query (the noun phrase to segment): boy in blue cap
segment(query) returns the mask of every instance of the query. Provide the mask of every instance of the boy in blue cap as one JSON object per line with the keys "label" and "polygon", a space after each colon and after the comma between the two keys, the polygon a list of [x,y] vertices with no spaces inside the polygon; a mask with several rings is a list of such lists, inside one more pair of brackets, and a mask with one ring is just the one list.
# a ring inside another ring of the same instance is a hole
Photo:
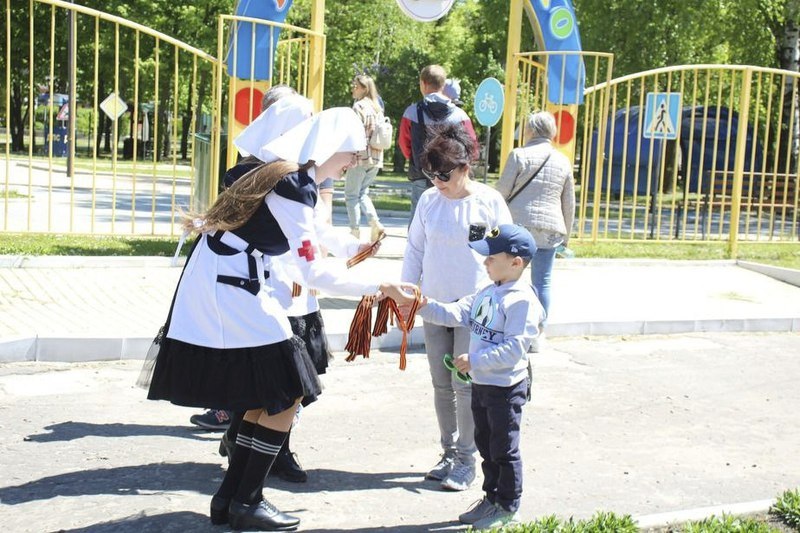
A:
{"label": "boy in blue cap", "polygon": [[446,326],[470,325],[471,331],[469,353],[455,354],[444,363],[461,377],[472,380],[472,411],[475,422],[475,442],[482,458],[484,498],[459,517],[460,522],[472,525],[475,530],[494,528],[519,521],[518,511],[522,492],[522,463],[519,447],[521,410],[527,399],[528,387],[528,349],[537,335],[544,312],[529,281],[521,277],[537,248],[530,233],[522,226],[507,224],[493,229],[484,239],[470,242],[469,247],[486,257],[484,264],[492,283],[476,293],[448,305],[423,298],[419,313],[424,320]]}

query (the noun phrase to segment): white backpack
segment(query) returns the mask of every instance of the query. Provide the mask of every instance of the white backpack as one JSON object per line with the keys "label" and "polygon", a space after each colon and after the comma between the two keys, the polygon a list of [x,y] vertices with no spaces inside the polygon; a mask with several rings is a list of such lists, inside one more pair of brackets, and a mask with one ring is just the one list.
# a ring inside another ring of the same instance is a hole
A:
{"label": "white backpack", "polygon": [[384,116],[383,113],[378,113],[376,117],[374,129],[369,140],[370,147],[376,150],[385,150],[391,147],[393,139],[393,128],[389,118]]}

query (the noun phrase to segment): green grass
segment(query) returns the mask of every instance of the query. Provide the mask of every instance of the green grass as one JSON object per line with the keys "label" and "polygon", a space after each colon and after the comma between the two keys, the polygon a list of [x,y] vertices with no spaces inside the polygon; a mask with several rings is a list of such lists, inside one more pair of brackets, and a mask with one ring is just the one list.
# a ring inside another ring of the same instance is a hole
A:
{"label": "green grass", "polygon": [[[159,238],[107,237],[78,235],[22,234],[0,233],[0,255],[59,256],[69,255],[86,256],[173,256],[179,238]],[[186,254],[190,247],[187,243],[182,250],[182,255]]]}
{"label": "green grass", "polygon": [[[624,242],[591,242],[571,240],[570,247],[578,258],[643,258],[677,260],[715,260],[728,258],[727,250],[729,246],[724,242],[707,242],[685,243],[636,241]],[[800,270],[800,243],[794,242],[772,244],[739,243],[737,259],[756,262]]]}
{"label": "green grass", "polygon": [[20,193],[14,190],[0,189],[0,198],[5,199],[6,196],[10,199],[28,198],[28,196]]}
{"label": "green grass", "polygon": [[714,517],[700,521],[688,523],[679,530],[683,533],[766,533],[780,532],[781,530],[761,520],[747,517],[738,517],[724,514],[722,518]]}
{"label": "green grass", "polygon": [[[790,531],[800,531],[800,490],[784,491],[768,514],[753,516],[737,516],[724,514],[720,517],[713,517],[698,521],[692,521],[649,530],[658,533],[782,533]],[[586,520],[562,519],[554,515],[545,516],[526,523],[508,526],[494,531],[501,531],[505,533],[637,533],[639,528],[631,516],[599,511]]]}
{"label": "green grass", "polygon": [[[61,235],[26,233],[0,233],[0,255],[59,255],[168,256],[173,254],[178,238],[118,237],[75,235]],[[599,242],[595,244],[573,240],[569,245],[578,258],[643,258],[677,260],[711,260],[727,258],[727,245],[723,243],[669,243],[640,241],[628,242]],[[739,259],[800,270],[800,244],[795,243],[775,244],[756,244],[744,243],[739,245]],[[382,209],[408,211],[409,203],[390,196],[386,204],[375,202]],[[182,252],[186,253],[189,247],[185,246]]]}
{"label": "green grass", "polygon": [[[410,198],[406,197],[401,197],[386,195],[376,195],[371,197],[376,210],[408,212],[410,211]],[[334,200],[334,206],[344,207],[345,205],[344,201]]]}
{"label": "green grass", "polygon": [[772,507],[771,512],[778,516],[783,522],[792,527],[795,531],[800,531],[800,489],[786,491],[777,498],[776,504]]}
{"label": "green grass", "polygon": [[505,533],[636,533],[638,528],[630,515],[619,516],[609,512],[597,512],[589,520],[575,520],[571,518],[563,521],[554,515],[546,516],[527,523],[509,526],[495,531],[501,531]]}

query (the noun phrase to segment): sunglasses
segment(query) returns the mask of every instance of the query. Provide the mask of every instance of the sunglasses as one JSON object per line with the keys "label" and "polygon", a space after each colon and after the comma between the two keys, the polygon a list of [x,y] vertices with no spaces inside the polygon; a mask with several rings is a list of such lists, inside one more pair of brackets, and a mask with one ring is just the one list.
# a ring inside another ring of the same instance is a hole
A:
{"label": "sunglasses", "polygon": [[430,180],[433,181],[434,178],[438,179],[443,182],[447,182],[450,180],[452,172],[458,167],[455,167],[449,171],[445,172],[422,169],[422,172],[425,177]]}
{"label": "sunglasses", "polygon": [[449,353],[444,355],[443,362],[445,367],[449,370],[454,373],[457,379],[463,383],[471,383],[471,376],[467,373],[463,373],[457,370],[453,362],[453,355]]}

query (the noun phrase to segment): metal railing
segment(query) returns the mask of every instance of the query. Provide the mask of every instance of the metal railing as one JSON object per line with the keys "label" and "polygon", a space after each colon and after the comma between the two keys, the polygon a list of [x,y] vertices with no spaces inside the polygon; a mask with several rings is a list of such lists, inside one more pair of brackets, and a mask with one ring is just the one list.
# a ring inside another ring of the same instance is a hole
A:
{"label": "metal railing", "polygon": [[[613,59],[609,54],[584,53],[536,52],[515,55],[517,85],[514,132],[504,131],[504,150],[520,144],[519,128],[530,110],[545,109],[558,113],[567,110],[575,122],[573,147],[562,142],[564,123],[560,122],[555,146],[574,158],[577,196],[576,237],[593,240],[657,240],[667,242],[728,241],[731,255],[735,256],[737,242],[797,242],[799,236],[797,163],[800,128],[798,104],[798,73],[758,67],[727,65],[695,65],[666,67],[611,80]],[[555,56],[566,57],[579,54],[586,85],[581,103],[559,101],[549,89],[554,74],[548,74],[549,61]]]}
{"label": "metal railing", "polygon": [[169,236],[179,234],[182,212],[203,209],[216,198],[220,168],[236,158],[233,150],[228,150],[229,161],[221,160],[221,133],[233,116],[232,102],[223,93],[224,84],[252,84],[256,78],[234,80],[227,72],[229,62],[224,54],[238,47],[236,28],[246,23],[256,31],[270,31],[269,59],[273,81],[294,86],[300,93],[312,96],[320,109],[322,78],[309,76],[311,67],[324,58],[324,35],[293,26],[231,16],[219,16],[219,43],[216,57],[162,33],[122,18],[61,0],[4,1],[2,64],[0,134],[5,142],[4,161],[0,162],[0,232],[18,232]]}

